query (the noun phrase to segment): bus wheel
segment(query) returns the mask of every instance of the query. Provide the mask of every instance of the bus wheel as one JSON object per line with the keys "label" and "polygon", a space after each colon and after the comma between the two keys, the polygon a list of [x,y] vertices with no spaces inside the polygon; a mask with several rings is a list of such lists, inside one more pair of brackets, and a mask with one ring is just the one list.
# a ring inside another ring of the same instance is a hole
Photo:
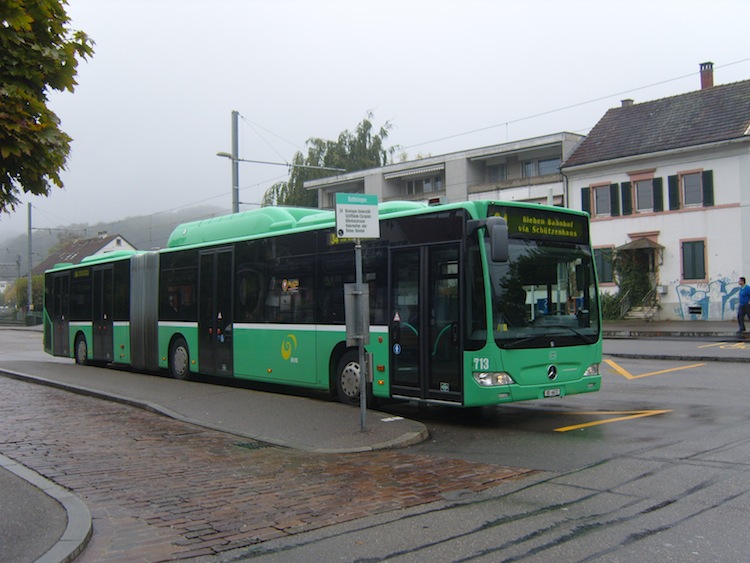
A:
{"label": "bus wheel", "polygon": [[79,333],[75,340],[75,360],[76,364],[82,365],[86,365],[88,362],[88,355],[86,337]]}
{"label": "bus wheel", "polygon": [[349,351],[343,356],[338,365],[336,376],[336,384],[337,394],[340,402],[346,404],[354,405],[359,403],[360,392],[359,383],[360,368],[358,354],[356,351]]}
{"label": "bus wheel", "polygon": [[180,337],[174,341],[170,349],[170,356],[169,366],[172,377],[182,380],[188,379],[190,373],[189,370],[189,354],[188,347],[184,339]]}

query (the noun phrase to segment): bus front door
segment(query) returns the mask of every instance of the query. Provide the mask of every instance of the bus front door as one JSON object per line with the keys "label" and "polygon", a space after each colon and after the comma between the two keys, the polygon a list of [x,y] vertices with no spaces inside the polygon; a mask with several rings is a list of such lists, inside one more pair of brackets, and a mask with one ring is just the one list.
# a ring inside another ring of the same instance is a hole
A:
{"label": "bus front door", "polygon": [[92,355],[94,360],[100,362],[112,362],[114,353],[113,336],[113,284],[114,278],[112,265],[93,268],[93,300]]}
{"label": "bus front door", "polygon": [[459,298],[460,244],[454,243],[427,247],[394,249],[391,254],[390,355],[392,394],[420,399],[461,403],[463,398],[463,382],[461,364],[461,333],[459,325]]}
{"label": "bus front door", "polygon": [[233,346],[232,331],[233,327],[232,304],[232,260],[233,256],[231,248],[216,249],[200,253],[199,304],[199,369],[202,374],[229,376],[233,375]]}

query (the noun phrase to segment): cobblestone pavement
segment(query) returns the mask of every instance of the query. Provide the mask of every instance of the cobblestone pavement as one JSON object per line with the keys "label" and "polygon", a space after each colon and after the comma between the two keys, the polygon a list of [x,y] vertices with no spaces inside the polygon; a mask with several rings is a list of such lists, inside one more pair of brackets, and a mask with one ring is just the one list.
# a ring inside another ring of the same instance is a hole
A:
{"label": "cobblestone pavement", "polygon": [[187,424],[132,407],[15,380],[0,378],[0,452],[74,492],[90,509],[94,524],[94,536],[78,561],[155,561],[207,556],[346,521],[439,500],[452,491],[481,491],[523,474],[527,470],[412,454],[396,450],[344,455],[315,455],[266,445]]}

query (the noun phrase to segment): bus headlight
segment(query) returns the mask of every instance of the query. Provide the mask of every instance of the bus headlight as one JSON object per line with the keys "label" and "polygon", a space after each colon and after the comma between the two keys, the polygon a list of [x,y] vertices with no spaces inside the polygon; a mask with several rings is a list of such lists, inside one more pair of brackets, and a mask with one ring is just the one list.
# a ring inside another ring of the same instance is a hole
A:
{"label": "bus headlight", "polygon": [[507,385],[515,383],[511,376],[505,372],[473,372],[473,376],[476,382],[481,386],[485,386],[489,387],[494,386]]}
{"label": "bus headlight", "polygon": [[599,363],[595,363],[595,364],[590,365],[585,371],[583,375],[584,377],[587,376],[595,376],[600,374],[599,367]]}

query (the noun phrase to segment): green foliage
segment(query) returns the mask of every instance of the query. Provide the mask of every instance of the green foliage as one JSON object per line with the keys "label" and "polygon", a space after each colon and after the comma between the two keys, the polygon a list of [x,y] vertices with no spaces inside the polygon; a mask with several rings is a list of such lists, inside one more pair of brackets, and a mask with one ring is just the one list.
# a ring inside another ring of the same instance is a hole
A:
{"label": "green foliage", "polygon": [[615,320],[620,318],[621,314],[620,301],[619,294],[601,293],[600,294],[602,317],[605,320]]}
{"label": "green foliage", "polygon": [[357,126],[354,132],[346,130],[340,133],[336,141],[312,138],[307,141],[307,156],[298,151],[293,158],[289,180],[275,184],[263,195],[263,206],[276,205],[311,207],[318,207],[317,191],[304,189],[304,182],[333,175],[334,171],[309,168],[314,167],[340,168],[349,171],[361,170],[383,166],[388,163],[394,152],[395,148],[385,148],[384,143],[392,126],[387,122],[375,133],[373,132],[372,113],[368,112],[367,116]]}
{"label": "green foliage", "polygon": [[[24,277],[17,279],[13,285],[7,288],[4,295],[5,303],[9,306],[27,311],[28,303],[28,277]],[[44,275],[32,276],[32,291],[34,310],[39,312],[43,309]]]}
{"label": "green foliage", "polygon": [[643,254],[630,251],[618,252],[614,259],[614,266],[620,295],[627,295],[631,303],[635,305],[640,304],[651,290],[651,282],[649,277],[648,266]]}
{"label": "green foliage", "polygon": [[59,119],[47,106],[47,94],[50,89],[72,92],[76,84],[75,77],[79,58],[85,58],[93,54],[93,42],[82,32],[68,30],[69,19],[64,8],[66,0],[0,0],[0,113],[0,212],[11,211],[19,202],[19,190],[37,195],[48,195],[51,183],[59,187],[63,186],[59,173],[64,169],[70,149],[71,138],[59,128]]}
{"label": "green foliage", "polygon": [[643,253],[628,251],[622,251],[612,256],[612,263],[618,290],[616,294],[600,293],[603,320],[615,320],[621,317],[623,299],[629,304],[636,306],[641,305],[652,289],[652,283],[649,276],[648,257]]}

